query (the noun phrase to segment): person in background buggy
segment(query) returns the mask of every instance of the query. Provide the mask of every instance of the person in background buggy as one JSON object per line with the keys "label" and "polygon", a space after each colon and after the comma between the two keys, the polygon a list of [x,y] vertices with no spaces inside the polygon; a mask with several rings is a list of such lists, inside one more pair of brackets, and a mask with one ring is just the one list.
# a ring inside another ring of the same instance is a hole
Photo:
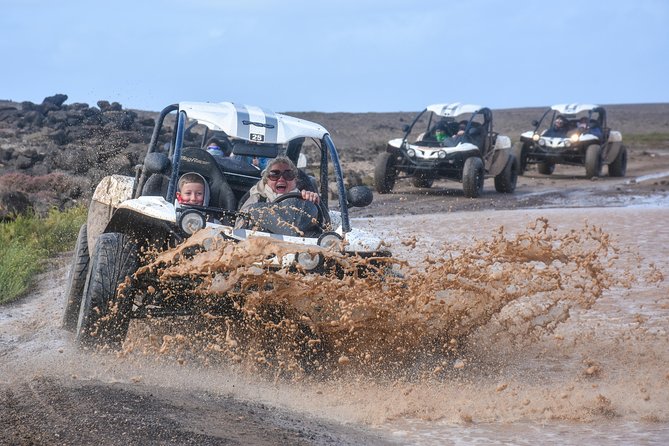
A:
{"label": "person in background buggy", "polygon": [[543,136],[552,137],[566,137],[568,129],[567,121],[562,115],[558,115],[555,119],[553,125],[550,129],[545,132]]}

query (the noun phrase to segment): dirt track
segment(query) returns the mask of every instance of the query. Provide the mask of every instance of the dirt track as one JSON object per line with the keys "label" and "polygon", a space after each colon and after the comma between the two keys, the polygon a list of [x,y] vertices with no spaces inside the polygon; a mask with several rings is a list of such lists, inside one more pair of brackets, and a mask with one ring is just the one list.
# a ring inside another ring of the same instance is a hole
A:
{"label": "dirt track", "polygon": [[[216,386],[199,386],[170,381],[169,371],[177,366],[173,363],[159,371],[168,377],[153,379],[154,370],[137,363],[122,361],[113,355],[94,355],[79,351],[73,346],[72,337],[59,328],[66,274],[70,259],[66,256],[54,261],[49,271],[41,277],[39,289],[16,304],[0,308],[0,444],[25,445],[57,444],[80,445],[97,443],[116,445],[139,444],[194,444],[203,445],[226,444],[390,444],[392,440],[355,426],[308,417],[265,404],[249,387],[251,403],[218,391]],[[353,217],[471,211],[482,209],[506,209],[544,207],[622,206],[660,196],[666,203],[669,157],[665,152],[631,152],[627,177],[620,179],[605,177],[594,180],[585,180],[581,168],[558,166],[554,175],[547,177],[532,171],[521,177],[515,195],[497,194],[488,179],[483,197],[476,200],[464,198],[459,184],[437,182],[430,190],[418,190],[401,183],[396,194],[382,196],[377,194],[371,207],[351,211]],[[200,375],[193,371],[192,381],[197,382]]]}
{"label": "dirt track", "polygon": [[412,186],[408,180],[398,181],[394,193],[386,195],[375,194],[373,203],[369,207],[351,210],[353,216],[379,216],[399,214],[419,214],[492,209],[501,209],[561,207],[622,206],[641,203],[649,195],[666,195],[669,191],[669,154],[666,150],[644,151],[630,151],[627,173],[625,178],[613,178],[606,175],[607,167],[603,169],[603,176],[592,179],[585,179],[584,167],[561,165],[557,165],[554,174],[548,176],[537,173],[536,168],[532,167],[523,175],[519,177],[515,194],[500,194],[495,191],[492,178],[486,179],[482,197],[475,199],[464,198],[461,183],[442,180],[436,181],[431,189],[419,189]]}

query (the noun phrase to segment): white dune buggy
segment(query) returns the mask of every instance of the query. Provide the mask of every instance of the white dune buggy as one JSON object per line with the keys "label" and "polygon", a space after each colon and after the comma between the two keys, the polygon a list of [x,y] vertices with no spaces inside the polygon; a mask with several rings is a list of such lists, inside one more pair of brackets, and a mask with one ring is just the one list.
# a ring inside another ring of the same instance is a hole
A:
{"label": "white dune buggy", "polygon": [[[623,145],[621,132],[610,129],[607,124],[606,108],[592,104],[557,104],[547,109],[540,119],[532,122],[534,129],[521,134],[520,142],[514,146],[514,153],[520,161],[520,174],[524,173],[529,164],[536,164],[539,173],[549,175],[553,173],[556,164],[585,166],[586,178],[601,176],[602,165],[608,165],[608,174],[613,177],[625,177],[627,162],[627,148]],[[565,123],[558,129],[556,125],[557,119]]]}
{"label": "white dune buggy", "polygon": [[[314,253],[314,247],[334,247],[342,255],[389,257],[379,239],[351,227],[348,210],[352,206],[365,206],[372,202],[372,190],[362,185],[346,190],[337,150],[327,130],[317,124],[256,107],[225,102],[213,103],[183,102],[165,107],[157,120],[145,159],[134,178],[116,175],[104,178],[97,187],[90,205],[87,223],[81,227],[75,250],[66,298],[63,327],[75,332],[78,343],[119,347],[126,336],[131,318],[192,314],[197,311],[208,311],[198,307],[193,296],[184,295],[168,299],[161,294],[136,289],[131,301],[117,289],[142,265],[141,253],[153,247],[161,250],[179,245],[203,227],[227,240],[241,241],[251,237],[272,237],[294,246],[293,253],[275,261],[282,267],[298,266],[307,273],[318,273],[323,264],[322,256]],[[318,206],[289,194],[283,200],[264,204],[273,207],[275,218],[294,218],[286,225],[268,218],[254,229],[235,228],[235,223],[241,214],[237,207],[251,187],[260,179],[261,172],[250,160],[266,160],[283,154],[299,165],[308,149],[317,176],[310,176],[300,168],[301,187],[320,192],[321,202]],[[178,179],[185,172],[196,172],[207,180],[210,198],[206,206],[182,206],[174,202]],[[230,157],[215,157],[206,151],[205,142],[215,136],[225,145]],[[337,194],[337,203],[330,203],[328,193],[333,184]],[[288,207],[304,210],[302,214],[289,212]]]}
{"label": "white dune buggy", "polygon": [[457,103],[431,104],[416,116],[412,123],[404,127],[404,137],[390,140],[385,151],[378,155],[374,177],[376,191],[383,194],[392,192],[397,179],[411,178],[414,187],[430,188],[435,180],[440,178],[463,182],[464,196],[475,198],[482,194],[485,177],[494,177],[495,188],[498,192],[511,193],[515,190],[519,165],[511,151],[511,141],[508,136],[500,135],[493,131],[493,115],[491,109],[477,105]]}

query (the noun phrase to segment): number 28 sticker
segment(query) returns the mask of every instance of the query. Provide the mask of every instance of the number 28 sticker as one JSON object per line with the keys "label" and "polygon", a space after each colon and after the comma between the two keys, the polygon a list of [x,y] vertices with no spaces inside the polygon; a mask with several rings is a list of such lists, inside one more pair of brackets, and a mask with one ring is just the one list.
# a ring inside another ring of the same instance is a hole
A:
{"label": "number 28 sticker", "polygon": [[250,133],[250,140],[253,141],[259,142],[263,142],[265,138],[263,134]]}

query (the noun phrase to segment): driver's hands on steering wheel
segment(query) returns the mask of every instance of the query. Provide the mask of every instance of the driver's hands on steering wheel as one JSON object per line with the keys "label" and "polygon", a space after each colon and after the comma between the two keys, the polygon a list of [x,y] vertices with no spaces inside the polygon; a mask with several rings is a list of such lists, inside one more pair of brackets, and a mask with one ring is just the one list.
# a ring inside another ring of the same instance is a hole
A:
{"label": "driver's hands on steering wheel", "polygon": [[318,193],[306,190],[301,190],[301,196],[303,200],[306,200],[311,202],[315,204],[319,204],[320,200],[320,195],[319,197]]}

